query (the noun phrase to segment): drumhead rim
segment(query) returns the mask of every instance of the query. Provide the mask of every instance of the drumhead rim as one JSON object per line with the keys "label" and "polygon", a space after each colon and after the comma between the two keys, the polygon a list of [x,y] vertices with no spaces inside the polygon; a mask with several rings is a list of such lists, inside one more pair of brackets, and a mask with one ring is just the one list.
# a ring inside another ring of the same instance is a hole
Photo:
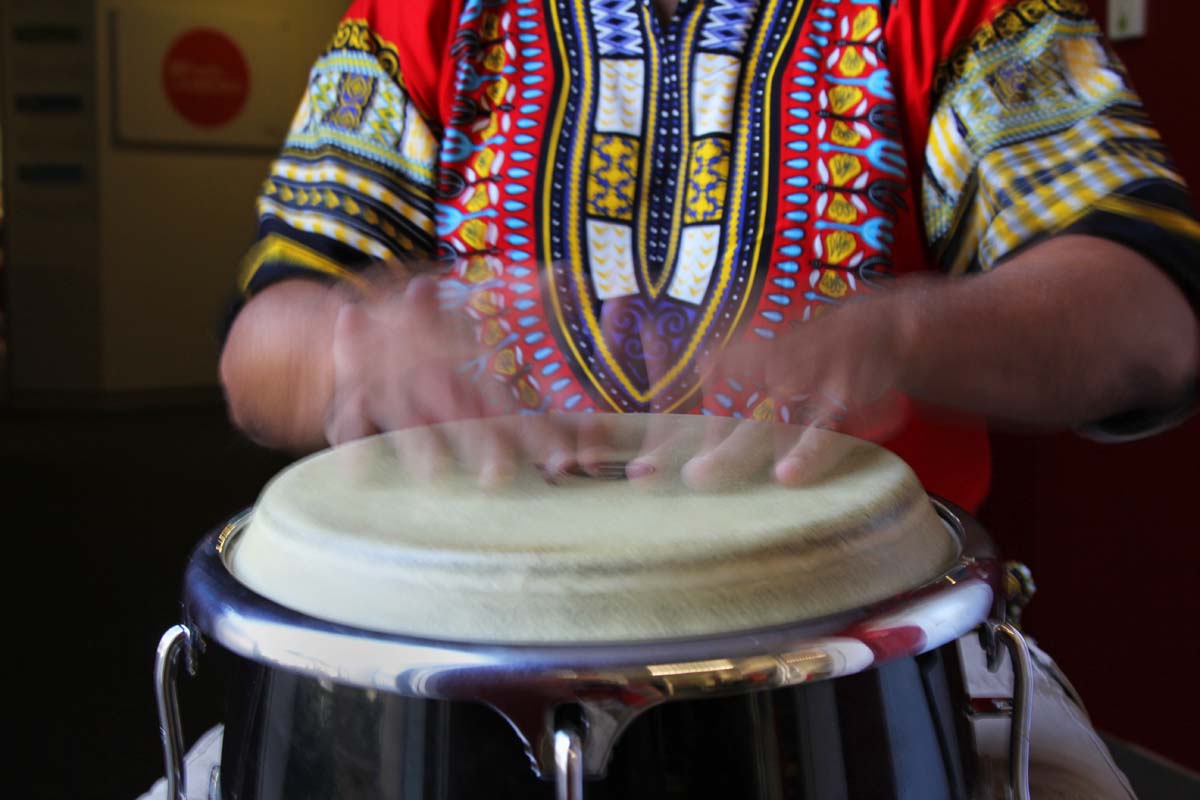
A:
{"label": "drumhead rim", "polygon": [[185,575],[183,605],[185,623],[202,637],[209,637],[236,655],[273,667],[356,687],[446,700],[480,700],[499,687],[535,687],[539,694],[561,695],[568,702],[578,689],[594,693],[599,686],[655,695],[665,692],[672,699],[764,688],[777,688],[857,673],[896,658],[914,656],[937,648],[969,632],[992,615],[999,592],[1000,570],[993,544],[979,522],[951,504],[930,495],[930,501],[959,544],[960,558],[944,574],[913,590],[872,605],[788,625],[679,639],[605,643],[523,644],[444,641],[379,632],[323,620],[289,609],[240,584],[225,563],[231,542],[245,526],[252,511],[246,510],[204,538],[193,551]]}

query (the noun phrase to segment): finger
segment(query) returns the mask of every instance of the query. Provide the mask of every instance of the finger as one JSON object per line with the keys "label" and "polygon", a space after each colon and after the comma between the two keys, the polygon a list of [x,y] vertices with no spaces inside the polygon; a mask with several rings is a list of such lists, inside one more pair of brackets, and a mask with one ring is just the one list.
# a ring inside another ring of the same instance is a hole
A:
{"label": "finger", "polygon": [[516,427],[511,420],[489,416],[487,391],[496,388],[486,377],[482,386],[478,380],[455,371],[452,389],[455,410],[459,418],[473,420],[453,428],[451,443],[470,472],[478,477],[483,488],[495,489],[509,484],[518,470],[519,445],[515,437]]}
{"label": "finger", "polygon": [[421,482],[432,482],[455,471],[456,461],[444,431],[439,426],[417,425],[397,432],[389,437],[395,448],[396,456],[404,473]]}
{"label": "finger", "polygon": [[740,417],[730,417],[706,416],[704,420],[696,450],[692,455],[702,455],[713,451],[748,421]]}
{"label": "finger", "polygon": [[653,414],[648,418],[639,452],[626,466],[626,478],[647,489],[677,475],[689,456],[695,454],[699,448],[700,437],[691,426],[681,426],[677,417],[667,414]]}
{"label": "finger", "polygon": [[486,489],[497,489],[510,484],[517,470],[515,445],[503,421],[492,419],[477,419],[466,422],[445,426],[450,432],[451,441],[467,465],[471,473],[477,476],[481,486]]}
{"label": "finger", "polygon": [[376,385],[373,399],[373,417],[378,428],[399,432],[393,438],[402,467],[417,480],[432,481],[455,470],[458,465],[453,448],[439,424],[457,418],[458,412],[443,372],[436,364],[428,364],[390,376]]}
{"label": "finger", "polygon": [[404,478],[393,444],[388,436],[378,436],[369,440],[359,439],[355,445],[336,447],[329,452],[337,474],[336,479],[351,485],[356,485],[403,482]]}
{"label": "finger", "polygon": [[481,397],[473,381],[454,374],[448,364],[434,365],[415,381],[414,405],[425,420],[441,423],[432,427],[454,465],[469,474],[477,476],[483,485],[489,487],[503,485],[516,470],[512,444],[500,425],[485,417]]}
{"label": "finger", "polygon": [[782,485],[794,487],[813,483],[828,475],[847,454],[856,440],[818,425],[806,426],[795,445],[777,460],[774,470],[775,480]]}
{"label": "finger", "polygon": [[359,391],[354,391],[351,396],[335,395],[325,425],[325,436],[330,445],[337,445],[376,434],[380,432],[371,421],[366,411],[365,396]]}
{"label": "finger", "polygon": [[[741,421],[715,446],[704,450],[686,463],[682,470],[682,477],[688,486],[698,491],[713,491],[730,488],[763,475],[768,469],[774,457],[772,446],[776,426],[754,421]],[[714,432],[720,432],[720,427],[714,426]]]}
{"label": "finger", "polygon": [[576,465],[575,428],[558,414],[543,413],[522,416],[517,419],[511,435],[515,438],[521,452],[543,473],[552,476],[562,474]]}

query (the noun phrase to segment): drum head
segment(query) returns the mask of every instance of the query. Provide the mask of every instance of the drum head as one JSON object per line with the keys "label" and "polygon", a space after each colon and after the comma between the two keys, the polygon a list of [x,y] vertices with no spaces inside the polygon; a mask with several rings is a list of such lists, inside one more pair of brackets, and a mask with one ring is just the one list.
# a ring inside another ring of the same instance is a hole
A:
{"label": "drum head", "polygon": [[[243,585],[282,605],[323,620],[386,633],[462,642],[573,644],[677,639],[788,625],[873,604],[932,581],[956,562],[960,549],[906,464],[881,447],[833,433],[819,432],[831,466],[802,488],[782,488],[770,479],[771,454],[785,426],[685,416],[606,415],[600,424],[577,416],[559,419],[573,438],[582,424],[599,425],[606,450],[596,478],[578,469],[550,470],[537,456],[519,460],[508,484],[484,489],[469,462],[472,448],[498,432],[517,444],[539,437],[546,421],[527,417],[458,423],[376,436],[320,453],[289,467],[265,488],[245,528],[229,544],[225,562]],[[695,490],[681,480],[679,467],[710,441],[732,434],[744,437],[743,460],[729,472],[737,478],[716,489]],[[627,481],[625,466],[645,444],[649,423],[661,457],[656,474]],[[442,456],[442,472],[426,472],[435,454]]]}

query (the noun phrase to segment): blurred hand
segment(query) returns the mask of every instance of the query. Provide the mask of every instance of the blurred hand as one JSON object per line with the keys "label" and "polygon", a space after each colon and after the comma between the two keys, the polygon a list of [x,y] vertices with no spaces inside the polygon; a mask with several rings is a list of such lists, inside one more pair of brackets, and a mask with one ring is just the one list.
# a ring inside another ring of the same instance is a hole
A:
{"label": "blurred hand", "polygon": [[[898,389],[908,354],[907,320],[909,291],[906,287],[904,298],[895,290],[850,302],[811,322],[796,326],[774,341],[748,336],[705,366],[703,392],[719,391],[728,377],[753,387],[776,404],[776,424],[708,416],[700,438],[673,425],[669,416],[651,418],[638,454],[627,466],[628,477],[649,486],[678,475],[695,490],[713,491],[769,476],[788,486],[813,481],[840,460],[849,442],[827,431],[837,431],[880,442],[896,434],[907,419],[908,402]],[[601,326],[611,350],[640,356],[651,384],[670,367],[667,344],[658,340],[659,320],[635,299],[622,298],[606,300],[601,309]],[[584,464],[601,461],[602,445],[597,444],[581,460]],[[591,438],[602,443],[602,434]]]}
{"label": "blurred hand", "polygon": [[[583,463],[588,453],[593,461],[601,457],[596,426],[568,426],[554,414],[514,419],[495,418],[512,410],[511,396],[478,365],[486,358],[486,349],[478,343],[472,321],[459,311],[443,309],[439,303],[437,280],[429,276],[400,274],[399,279],[383,284],[368,298],[344,304],[338,312],[333,331],[333,389],[325,426],[326,439],[333,445],[382,432],[408,429],[397,455],[411,474],[429,479],[459,468],[478,475],[484,487],[502,486],[515,471],[520,458],[555,472]],[[476,425],[439,427],[439,423],[490,418]]]}
{"label": "blurred hand", "polygon": [[[334,325],[334,391],[325,428],[332,444],[388,430],[420,428],[407,438],[402,459],[419,474],[435,475],[456,465],[479,474],[484,485],[503,484],[521,458],[551,472],[576,469],[595,474],[610,467],[616,457],[602,414],[571,421],[559,415],[524,417],[520,424],[495,420],[486,425],[439,429],[436,424],[506,413],[512,401],[499,384],[467,367],[484,356],[467,316],[439,308],[436,280],[419,275],[371,299],[343,306]],[[771,341],[749,337],[725,350],[706,370],[705,389],[714,390],[728,377],[754,386],[776,402],[778,425],[712,418],[700,438],[678,436],[668,417],[650,420],[639,454],[627,464],[628,477],[652,483],[674,473],[697,490],[721,489],[770,470],[780,483],[795,485],[814,480],[841,458],[844,440],[825,432],[832,430],[878,441],[892,436],[906,420],[907,404],[898,390],[908,352],[903,305],[891,292],[850,302]],[[664,367],[651,355],[666,351],[653,340],[653,323],[636,330],[651,380]],[[609,300],[602,316],[606,335],[614,336],[623,306]]]}
{"label": "blurred hand", "polygon": [[415,277],[403,284],[377,292],[374,297],[344,304],[337,314],[333,337],[334,388],[325,426],[329,443],[335,444],[389,430],[482,416],[482,399],[460,369],[478,350],[467,324],[438,309],[436,281],[427,277]]}
{"label": "blurred hand", "polygon": [[908,323],[911,295],[895,290],[851,301],[808,323],[799,324],[772,341],[749,336],[722,352],[706,370],[705,386],[716,390],[728,377],[755,386],[775,403],[777,419],[790,424],[770,426],[741,425],[725,433],[716,428],[701,452],[684,466],[684,478],[695,487],[714,486],[760,466],[749,453],[760,453],[759,459],[774,457],[774,479],[786,485],[798,485],[817,478],[841,457],[840,439],[823,432],[838,431],[873,441],[884,441],[898,432],[908,418],[908,401],[899,391],[910,352],[912,338]]}
{"label": "blurred hand", "polygon": [[[338,312],[333,331],[333,391],[326,418],[326,438],[333,445],[382,432],[477,418],[496,412],[502,394],[487,382],[474,380],[467,367],[481,352],[468,318],[440,309],[435,278],[420,275],[385,285],[368,298],[343,305]],[[417,474],[437,474],[450,459],[457,459],[479,473],[485,483],[500,481],[510,468],[511,446],[499,428],[483,425],[452,442],[434,430],[414,435],[403,456]]]}

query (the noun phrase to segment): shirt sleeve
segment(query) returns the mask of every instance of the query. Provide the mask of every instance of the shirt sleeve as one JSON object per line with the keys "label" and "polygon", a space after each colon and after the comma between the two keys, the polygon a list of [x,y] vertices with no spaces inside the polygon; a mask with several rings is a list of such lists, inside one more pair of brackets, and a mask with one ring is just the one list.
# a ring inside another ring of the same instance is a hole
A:
{"label": "shirt sleeve", "polygon": [[[437,118],[437,50],[441,46],[420,23],[422,1],[410,9],[408,35],[401,34],[399,0],[362,0],[351,7],[311,71],[306,88],[279,157],[273,163],[258,198],[258,238],[244,262],[239,284],[243,299],[284,278],[301,277],[354,280],[365,266],[389,258],[428,258],[434,254],[436,178],[440,123]],[[422,80],[419,86],[406,79],[410,72]]]}
{"label": "shirt sleeve", "polygon": [[[909,114],[906,124],[912,173],[920,176],[918,189],[925,237],[931,257],[941,271],[954,275],[990,270],[1030,245],[1059,234],[1078,233],[1114,240],[1145,255],[1171,277],[1196,310],[1200,306],[1200,225],[1195,220],[1188,189],[1146,113],[1121,63],[1107,44],[1083,0],[897,0],[890,5],[889,45],[898,62],[897,84]],[[1186,415],[1194,406],[1194,392],[1182,404],[1155,411],[1134,411],[1083,430],[1096,438],[1129,438],[1154,432]]]}
{"label": "shirt sleeve", "polygon": [[894,46],[903,48],[900,60],[902,91],[911,97],[923,94],[908,125],[909,138],[921,144],[917,163],[924,232],[937,266],[952,274],[988,270],[1031,243],[1066,230],[1104,236],[1140,249],[1167,270],[1195,303],[1198,274],[1174,247],[1158,248],[1155,240],[1163,235],[1178,240],[1194,256],[1200,230],[1192,214],[1188,192],[1159,135],[1147,117],[1122,65],[1107,45],[1082,0],[896,0],[889,23]]}

